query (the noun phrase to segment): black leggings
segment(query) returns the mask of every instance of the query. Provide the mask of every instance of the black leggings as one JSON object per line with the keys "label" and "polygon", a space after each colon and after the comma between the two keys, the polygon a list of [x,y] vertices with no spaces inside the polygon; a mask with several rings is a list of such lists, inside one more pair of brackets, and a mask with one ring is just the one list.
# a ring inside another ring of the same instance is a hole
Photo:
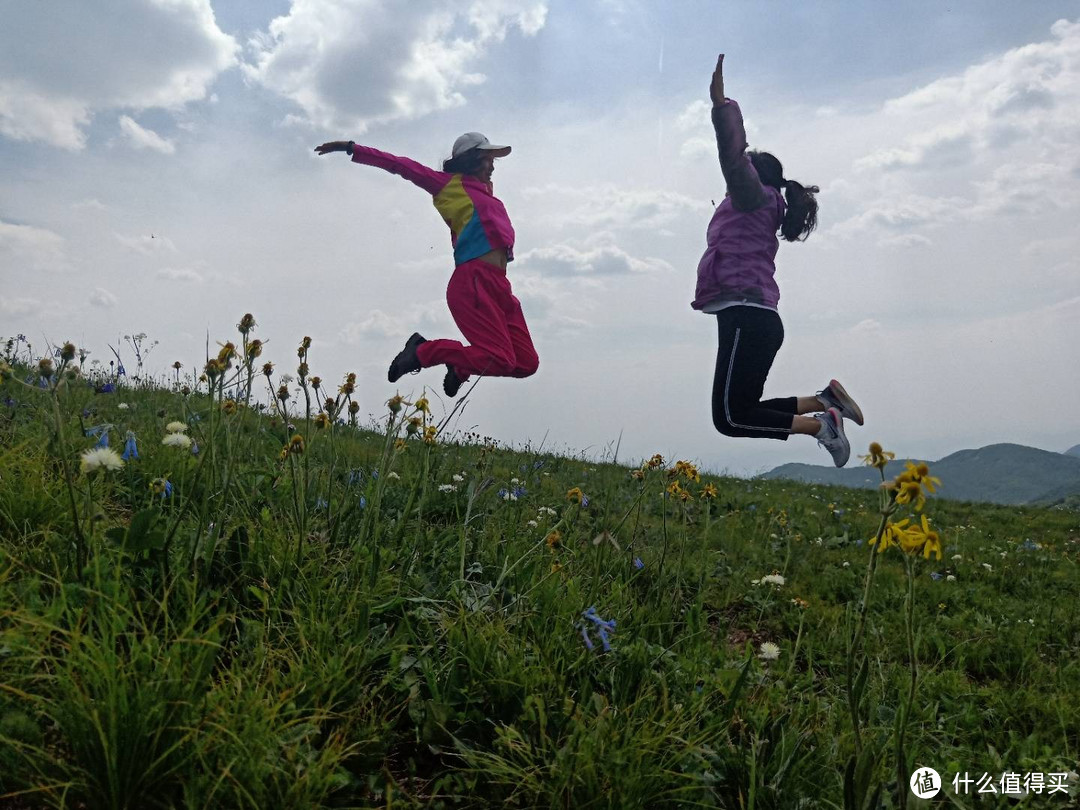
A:
{"label": "black leggings", "polygon": [[746,306],[733,306],[717,312],[719,343],[712,398],[712,415],[715,428],[724,435],[737,437],[769,438],[786,440],[792,431],[793,418],[797,410],[797,397],[777,398],[761,401],[765,382],[774,359],[783,342],[784,333],[781,319],[776,311]]}

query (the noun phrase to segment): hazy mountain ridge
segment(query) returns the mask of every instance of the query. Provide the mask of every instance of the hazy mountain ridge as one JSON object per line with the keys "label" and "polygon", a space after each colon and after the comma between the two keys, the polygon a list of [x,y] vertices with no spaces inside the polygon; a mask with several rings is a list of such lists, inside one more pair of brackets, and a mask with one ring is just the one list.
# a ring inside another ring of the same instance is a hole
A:
{"label": "hazy mountain ridge", "polygon": [[[1050,504],[1075,500],[1080,494],[1080,444],[1065,453],[1056,453],[1022,445],[1002,443],[979,448],[958,451],[930,464],[932,473],[943,481],[937,495],[943,498],[1014,505],[1034,503]],[[792,463],[783,465],[761,475],[762,478],[785,478],[811,483],[829,484],[860,488],[876,488],[881,481],[877,470],[859,465],[842,469],[813,465]],[[889,462],[885,471],[887,479],[903,471],[906,459]]]}

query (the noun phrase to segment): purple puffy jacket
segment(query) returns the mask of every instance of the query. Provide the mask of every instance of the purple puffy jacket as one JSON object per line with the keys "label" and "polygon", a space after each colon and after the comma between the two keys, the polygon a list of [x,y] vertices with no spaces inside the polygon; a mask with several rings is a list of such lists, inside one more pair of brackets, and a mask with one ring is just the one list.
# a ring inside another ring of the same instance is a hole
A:
{"label": "purple puffy jacket", "polygon": [[779,300],[779,290],[774,278],[775,258],[779,244],[777,234],[786,209],[785,201],[777,189],[762,184],[746,152],[747,144],[741,111],[735,100],[727,99],[723,104],[713,107],[712,118],[717,138],[721,168],[727,184],[727,195],[716,208],[707,230],[707,248],[698,266],[696,293],[691,307],[700,310],[711,304],[725,302],[751,303],[775,308]]}

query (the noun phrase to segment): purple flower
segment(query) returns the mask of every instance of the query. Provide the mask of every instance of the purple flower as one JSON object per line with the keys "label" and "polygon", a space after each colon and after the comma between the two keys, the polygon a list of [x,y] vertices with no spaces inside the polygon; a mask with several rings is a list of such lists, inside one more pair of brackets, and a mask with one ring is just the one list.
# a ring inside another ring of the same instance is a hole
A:
{"label": "purple flower", "polygon": [[109,432],[107,427],[101,433],[97,442],[96,445],[97,448],[105,448],[109,447]]}
{"label": "purple flower", "polygon": [[581,501],[581,507],[588,507],[590,502],[588,496],[583,494]]}
{"label": "purple flower", "polygon": [[131,431],[127,431],[124,450],[122,454],[122,459],[126,461],[139,458],[136,442],[136,435]]}
{"label": "purple flower", "polygon": [[200,451],[199,446],[197,442],[193,440],[191,447],[191,451],[192,455],[198,455]]}
{"label": "purple flower", "polygon": [[579,625],[586,647],[591,651],[593,647],[588,631],[589,627],[588,622],[592,622],[594,628],[598,634],[604,651],[609,652],[611,648],[608,634],[615,631],[616,624],[615,620],[605,620],[596,614],[595,607],[591,606],[582,613],[583,620]]}
{"label": "purple flower", "polygon": [[939,572],[934,571],[930,575],[932,580],[937,581],[942,579],[943,575]]}
{"label": "purple flower", "polygon": [[639,570],[644,568],[644,563],[640,557],[635,557],[633,561],[633,565],[635,569]]}
{"label": "purple flower", "polygon": [[516,498],[520,498],[524,497],[527,493],[526,488],[522,486],[518,486],[513,489],[511,494]]}

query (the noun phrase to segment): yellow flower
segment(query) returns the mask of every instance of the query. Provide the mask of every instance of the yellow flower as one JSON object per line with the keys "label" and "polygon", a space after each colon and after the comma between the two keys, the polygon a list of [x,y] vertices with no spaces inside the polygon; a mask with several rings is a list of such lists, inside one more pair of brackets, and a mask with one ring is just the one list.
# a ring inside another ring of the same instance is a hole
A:
{"label": "yellow flower", "polygon": [[710,498],[715,498],[717,495],[717,490],[715,486],[711,483],[707,483],[702,489],[701,493],[701,497]]}
{"label": "yellow flower", "polygon": [[911,503],[916,511],[920,511],[925,503],[925,497],[918,482],[910,480],[905,480],[899,484],[898,490],[895,496],[896,503],[903,505]]}
{"label": "yellow flower", "polygon": [[413,435],[418,432],[423,423],[421,417],[410,417],[406,425],[406,433],[409,435]]}
{"label": "yellow flower", "polygon": [[654,469],[658,467],[663,466],[664,462],[663,458],[660,454],[656,454],[647,462],[647,466],[651,469]]}
{"label": "yellow flower", "polygon": [[692,496],[690,492],[686,490],[679,490],[678,495],[679,499],[684,503],[692,499]]}
{"label": "yellow flower", "polygon": [[638,469],[631,472],[631,476],[636,480],[643,480],[645,477],[645,471],[642,469]]}
{"label": "yellow flower", "polygon": [[400,395],[396,395],[387,401],[388,406],[391,412],[395,414],[400,412],[404,398]]}
{"label": "yellow flower", "polygon": [[548,548],[553,550],[557,548],[561,543],[562,536],[560,531],[556,530],[552,530],[545,538],[545,542]]}
{"label": "yellow flower", "polygon": [[924,558],[929,559],[933,553],[939,561],[943,557],[940,535],[931,529],[927,516],[921,515],[921,526],[913,527],[908,533],[910,539],[904,550],[913,554],[921,550]]}
{"label": "yellow flower", "polygon": [[321,377],[317,376],[312,376],[310,382],[314,390],[318,390],[320,387],[322,382]]}
{"label": "yellow flower", "polygon": [[431,425],[424,428],[423,439],[426,444],[435,444],[438,430],[436,426]]}
{"label": "yellow flower", "polygon": [[350,396],[355,392],[356,374],[351,372],[346,375],[345,381],[339,388],[339,393],[346,396]]}
{"label": "yellow flower", "polygon": [[406,440],[402,438],[396,439],[394,444],[395,450],[401,451],[407,448],[407,444]]}
{"label": "yellow flower", "polygon": [[430,414],[429,403],[428,399],[426,397],[422,397],[414,403],[414,408],[418,411],[422,412],[426,414]]}
{"label": "yellow flower", "polygon": [[[882,553],[892,546],[897,545],[902,545],[906,536],[906,526],[910,521],[906,518],[898,522],[888,521],[882,534],[880,543],[877,547],[878,553]],[[869,538],[869,544],[873,545],[877,544],[878,537]]]}
{"label": "yellow flower", "polygon": [[228,399],[223,402],[221,406],[222,411],[228,415],[232,415],[236,413],[237,407],[237,403],[233,399]]}
{"label": "yellow flower", "polygon": [[680,496],[679,495],[682,490],[678,480],[674,480],[667,488],[667,493],[674,497]]}
{"label": "yellow flower", "polygon": [[876,442],[872,442],[869,446],[869,455],[859,456],[867,466],[871,466],[880,469],[884,469],[889,460],[895,459],[895,453],[885,451],[880,444]]}
{"label": "yellow flower", "polygon": [[299,455],[304,453],[305,448],[305,444],[303,436],[299,434],[293,436],[288,445],[288,453]]}
{"label": "yellow flower", "polygon": [[579,487],[574,487],[567,491],[566,496],[568,500],[576,500],[580,505],[585,495]]}
{"label": "yellow flower", "polygon": [[940,479],[930,475],[929,466],[924,462],[913,464],[907,461],[906,466],[906,474],[910,480],[920,484],[928,492],[932,494],[935,492],[935,486],[941,483]]}
{"label": "yellow flower", "polygon": [[315,416],[314,421],[315,427],[319,429],[324,429],[329,427],[331,423],[331,419],[326,413],[320,412]]}

